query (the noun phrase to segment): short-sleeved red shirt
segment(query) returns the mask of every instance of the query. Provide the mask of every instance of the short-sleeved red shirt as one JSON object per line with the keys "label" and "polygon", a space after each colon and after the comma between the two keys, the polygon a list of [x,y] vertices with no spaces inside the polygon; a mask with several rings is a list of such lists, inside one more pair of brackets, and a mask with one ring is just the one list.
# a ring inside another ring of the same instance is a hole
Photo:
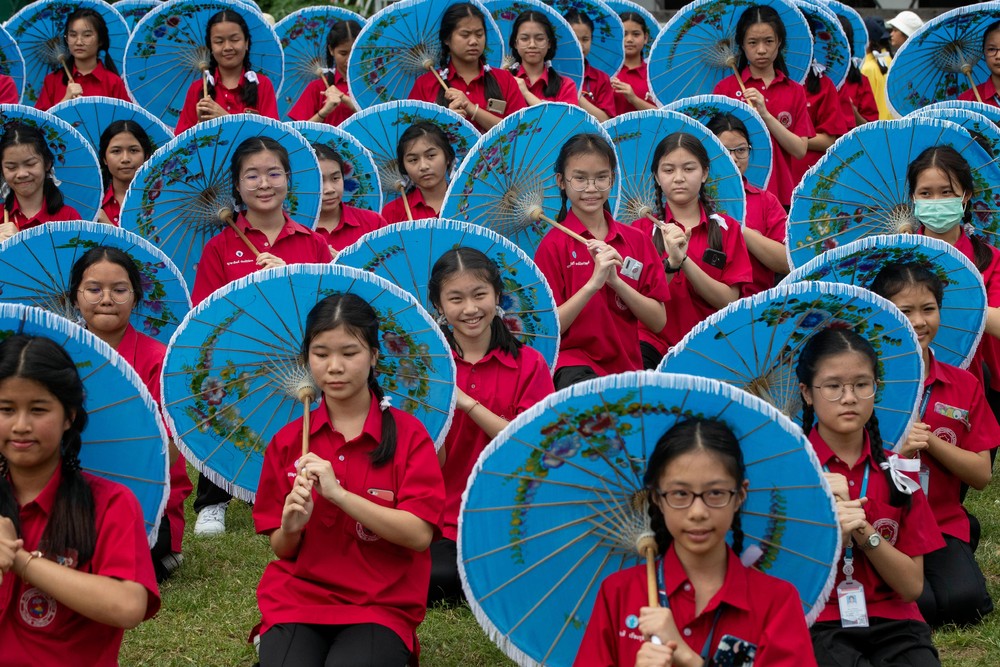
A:
{"label": "short-sleeved red shirt", "polygon": [[[638,67],[630,68],[623,64],[616,76],[619,80],[632,86],[634,92],[637,97],[653,104],[653,99],[649,89],[647,64],[644,60]],[[638,110],[628,100],[624,94],[614,92],[615,108],[615,116]]]}
{"label": "short-sleeved red shirt", "polygon": [[[83,96],[102,96],[131,102],[132,100],[127,91],[124,82],[120,76],[110,71],[98,60],[95,70],[83,75],[74,65],[72,69],[74,82],[81,86]],[[41,110],[47,110],[56,104],[62,101],[66,94],[68,84],[64,82],[65,73],[60,69],[45,76],[35,107]]]}
{"label": "short-sleeved red shirt", "polygon": [[12,77],[6,75],[0,74],[0,104],[18,104],[20,99],[20,94]]}
{"label": "short-sleeved red shirt", "polygon": [[[497,415],[509,421],[555,390],[548,366],[540,353],[531,347],[525,346],[520,348],[517,359],[499,349],[492,350],[481,360],[471,365],[453,352],[457,370],[457,386],[472,398]],[[442,537],[457,541],[457,524],[462,495],[466,488],[469,476],[479,456],[490,441],[489,436],[463,411],[457,409],[445,442],[446,459],[443,469],[446,497],[443,521]]]}
{"label": "short-sleeved red shirt", "polygon": [[[746,227],[754,230],[771,240],[785,245],[787,214],[772,192],[755,187],[744,179],[744,188],[746,199]],[[746,297],[774,287],[777,275],[747,249],[752,270],[752,279],[743,285],[741,296]]]}
{"label": "short-sleeved red shirt", "polygon": [[[464,93],[470,102],[484,109],[488,109],[488,102],[485,95],[485,85],[484,76],[486,72],[490,72],[498,84],[506,105],[503,113],[493,113],[502,118],[528,106],[512,74],[501,68],[493,68],[487,65],[481,68],[479,73],[472,81],[467,82],[454,71],[450,61],[445,70],[438,70],[448,86]],[[438,96],[442,89],[440,84],[432,72],[428,72],[417,78],[408,98],[432,103],[436,103]],[[469,119],[480,132],[486,131],[484,127]]]}
{"label": "short-sleeved red shirt", "polygon": [[[695,591],[672,544],[658,566],[663,568],[663,581],[676,625],[688,646],[697,653],[701,652],[710,634],[717,611],[721,608],[709,652],[709,658],[714,657],[728,635],[755,645],[756,651],[754,664],[770,667],[804,667],[816,665],[810,637],[798,591],[786,581],[743,566],[736,554],[729,549],[726,575],[722,587],[699,614],[695,614]],[[578,667],[632,667],[644,638],[637,626],[640,609],[648,604],[646,565],[625,569],[606,578],[602,583],[574,664]],[[724,665],[732,662],[717,661],[711,664]]]}
{"label": "short-sleeved red shirt", "polygon": [[[0,648],[5,667],[60,667],[83,664],[99,667],[116,667],[124,630],[92,620],[70,609],[45,592],[28,585],[19,577],[10,572],[4,575],[0,587]],[[134,495],[124,486],[83,472],[93,495],[95,510],[96,542],[92,559],[80,571],[141,584],[149,592],[144,619],[150,618],[160,609],[160,600],[140,506]],[[61,467],[55,473],[35,500],[20,507],[20,526],[25,550],[32,551],[39,549],[39,544],[54,507],[58,488],[62,478]],[[51,559],[66,554],[47,554]]]}
{"label": "short-sleeved red shirt", "polygon": [[[950,444],[970,452],[990,451],[1000,445],[1000,426],[988,405],[981,383],[969,372],[938,361],[932,354],[924,389],[930,388],[931,392],[921,420],[929,426],[932,434]],[[958,477],[946,469],[931,455],[924,453],[920,460],[929,469],[928,499],[941,532],[967,542],[970,538],[970,523],[960,501],[961,483]]]}
{"label": "short-sleeved red shirt", "polygon": [[847,128],[852,129],[857,126],[854,111],[855,106],[863,118],[869,122],[878,120],[879,116],[878,108],[871,85],[867,77],[862,75],[858,84],[846,80],[839,91],[842,114]]}
{"label": "short-sleeved red shirt", "polygon": [[[823,133],[835,138],[840,137],[854,127],[853,118],[851,123],[847,124],[842,112],[840,94],[833,82],[826,74],[819,76],[820,85],[819,90],[815,93],[806,92],[808,114],[813,126],[815,133]],[[804,158],[798,159],[792,159],[792,178],[793,186],[798,184],[802,177],[809,168],[818,162],[825,152],[808,150]]]}
{"label": "short-sleeved red shirt", "polygon": [[[606,285],[592,296],[569,328],[562,332],[557,368],[572,366],[589,366],[599,375],[643,369],[639,343],[639,321],[611,287]],[[534,259],[549,283],[557,304],[561,305],[580,290],[593,275],[593,258],[585,246],[556,229],[545,234],[536,252]],[[621,275],[624,281],[645,296],[662,303],[668,301],[669,293],[661,262],[648,234],[618,222],[605,211],[609,231],[603,241],[617,250],[625,261],[631,256],[642,264],[638,281]],[[587,239],[594,238],[571,209],[562,224]]]}
{"label": "short-sleeved red shirt", "polygon": [[[869,481],[866,495],[868,501],[864,508],[867,520],[884,540],[909,557],[922,556],[945,546],[926,497],[920,489],[913,493],[909,507],[894,507],[889,504],[890,488],[886,473],[879,468],[872,458],[869,438],[866,431],[861,456],[851,469],[839,458],[821,437],[818,428],[813,428],[808,437],[822,466],[830,472],[842,474],[847,478],[851,499],[858,499],[862,488],[865,469],[869,468]],[[855,546],[852,550],[854,571],[853,577],[864,586],[869,618],[924,621],[916,602],[905,602],[883,579],[867,558],[864,549]],[[837,595],[833,593],[817,620],[840,622],[840,613]],[[842,552],[839,560],[835,586],[844,581]]]}
{"label": "short-sleeved red shirt", "polygon": [[102,200],[101,208],[110,221],[115,227],[120,226],[120,222],[121,204],[116,199],[113,186],[109,186],[106,191]]}
{"label": "short-sleeved red shirt", "polygon": [[[276,94],[272,83],[266,75],[258,73],[257,100],[256,107],[252,108],[246,106],[241,96],[246,77],[241,75],[240,84],[233,90],[222,85],[220,73],[216,69],[214,76],[216,83],[214,87],[214,101],[230,114],[252,113],[278,120],[278,112]],[[187,92],[174,134],[178,135],[198,123],[197,104],[203,95],[203,83],[200,78],[191,84]]]}
{"label": "short-sleeved red shirt", "polygon": [[[700,223],[692,230],[688,248],[688,261],[693,261],[710,277],[729,286],[741,289],[743,284],[751,280],[752,272],[749,256],[739,223],[729,216],[714,213],[722,234],[722,247],[727,260],[721,269],[705,263],[703,256],[708,247],[708,218],[705,210],[702,206]],[[693,327],[717,310],[701,297],[683,271],[678,271],[668,285],[670,297],[666,303],[667,323],[663,330],[657,334],[650,331],[640,323],[640,340],[652,344],[662,356],[669,347],[677,344]],[[641,218],[631,223],[648,238],[652,237],[655,228],[652,221],[647,218]],[[673,215],[667,207],[667,222],[675,222]],[[664,251],[660,256],[661,260],[668,256]],[[662,261],[657,265],[663,273]]]}
{"label": "short-sleeved red shirt", "polygon": [[[996,107],[1000,107],[1000,94],[996,89],[991,79],[988,79],[982,83],[977,85],[976,88],[983,103],[991,105]],[[975,92],[970,88],[958,95],[958,100],[975,102],[979,101],[976,97]]]}
{"label": "short-sleeved red shirt", "polygon": [[548,83],[550,75],[550,68],[545,68],[541,76],[532,84],[529,80],[523,66],[520,66],[516,74],[518,78],[524,79],[530,92],[540,99],[548,101],[562,102],[573,105],[578,105],[578,92],[575,83],[568,76],[561,76],[561,82],[560,87],[555,96],[545,96],[544,91]]}
{"label": "short-sleeved red shirt", "polygon": [[[227,227],[207,242],[197,266],[192,296],[192,305],[197,305],[214,291],[233,281],[251,274],[259,268],[253,253],[231,227]],[[284,260],[287,264],[300,263],[326,263],[332,261],[329,245],[323,237],[302,225],[293,221],[285,214],[285,223],[272,245],[264,233],[250,225],[243,212],[234,221],[260,253],[268,252]]]}
{"label": "short-sleeved red shirt", "polygon": [[341,221],[333,230],[317,227],[315,231],[326,240],[329,246],[338,252],[357,241],[362,235],[380,229],[388,224],[384,218],[379,213],[345,204],[341,204]]}
{"label": "short-sleeved red shirt", "polygon": [[[274,560],[267,565],[256,591],[262,618],[261,632],[281,623],[305,623],[327,625],[375,623],[392,629],[412,651],[415,643],[415,630],[425,615],[431,563],[429,551],[417,552],[383,539],[314,491],[314,511],[302,534],[299,550],[295,558]],[[381,441],[383,415],[374,396],[361,435],[348,443],[332,424],[324,401],[312,413],[310,427],[310,451],[331,462],[336,477],[346,490],[383,506],[406,511],[434,526],[437,534],[444,502],[444,486],[433,442],[422,424],[409,414],[389,407],[396,424],[397,440],[394,458],[385,465],[373,467],[368,456]],[[282,508],[294,482],[295,462],[301,456],[302,426],[301,418],[280,429],[266,449],[253,515],[257,533],[268,534],[281,526]]]}
{"label": "short-sleeved red shirt", "polygon": [[[411,187],[405,195],[413,220],[439,217],[439,212],[425,202],[421,190],[417,187]],[[407,215],[402,196],[399,196],[384,205],[381,214],[387,224],[409,221]]]}
{"label": "short-sleeved red shirt", "polygon": [[29,218],[21,211],[19,202],[15,196],[9,216],[10,221],[14,223],[20,232],[35,227],[45,223],[51,222],[72,221],[81,219],[79,212],[71,206],[64,204],[59,210],[54,213],[49,213],[43,200],[42,208],[33,216]]}
{"label": "short-sleeved red shirt", "polygon": [[[813,137],[815,133],[808,111],[806,93],[801,85],[789,79],[779,70],[775,72],[775,78],[770,85],[765,85],[763,80],[752,77],[749,68],[745,68],[741,74],[744,86],[758,89],[764,96],[768,110],[785,127],[799,137]],[[789,206],[794,184],[791,169],[791,156],[777,142],[772,135],[773,168],[767,189],[775,194],[782,206]],[[735,75],[730,75],[718,83],[712,92],[741,100],[743,96]]]}
{"label": "short-sleeved red shirt", "polygon": [[616,117],[616,104],[614,92],[611,86],[608,74],[594,67],[585,61],[583,95],[587,100],[606,113],[610,118]]}
{"label": "short-sleeved red shirt", "polygon": [[[308,121],[321,110],[325,102],[325,92],[327,87],[322,79],[317,78],[309,83],[299,99],[288,112],[288,118],[297,121]],[[350,105],[341,102],[326,116],[323,122],[336,127],[355,112]],[[337,72],[333,72],[331,84],[344,94],[349,95],[348,81]]]}

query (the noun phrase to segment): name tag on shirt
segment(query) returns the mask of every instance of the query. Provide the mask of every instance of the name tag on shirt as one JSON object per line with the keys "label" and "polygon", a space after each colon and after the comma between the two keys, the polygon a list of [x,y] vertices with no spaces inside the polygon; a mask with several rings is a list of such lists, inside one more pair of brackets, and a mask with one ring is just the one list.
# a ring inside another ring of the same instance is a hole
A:
{"label": "name tag on shirt", "polygon": [[961,422],[969,428],[968,415],[968,410],[964,410],[959,408],[947,405],[937,401],[933,409],[935,413]]}
{"label": "name tag on shirt", "polygon": [[626,257],[620,270],[620,275],[634,280],[638,280],[641,274],[643,263],[631,257]]}

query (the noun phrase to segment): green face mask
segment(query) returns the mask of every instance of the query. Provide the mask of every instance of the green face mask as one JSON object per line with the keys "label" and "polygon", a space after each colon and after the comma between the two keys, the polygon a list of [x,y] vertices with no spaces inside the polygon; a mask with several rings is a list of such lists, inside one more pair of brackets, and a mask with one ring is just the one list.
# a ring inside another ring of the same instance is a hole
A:
{"label": "green face mask", "polygon": [[944,233],[961,223],[965,212],[965,205],[961,197],[938,199],[919,199],[914,201],[914,216],[929,230],[936,233]]}

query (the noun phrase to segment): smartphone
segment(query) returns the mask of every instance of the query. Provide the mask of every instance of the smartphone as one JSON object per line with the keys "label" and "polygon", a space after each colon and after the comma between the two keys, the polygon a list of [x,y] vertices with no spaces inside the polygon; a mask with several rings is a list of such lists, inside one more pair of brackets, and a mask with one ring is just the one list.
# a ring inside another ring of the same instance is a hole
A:
{"label": "smartphone", "polygon": [[390,490],[386,490],[373,488],[367,490],[368,494],[375,497],[387,502],[394,502],[394,493]]}
{"label": "smartphone", "polygon": [[500,115],[503,115],[506,109],[507,103],[505,100],[490,98],[487,103],[486,107],[489,112]]}
{"label": "smartphone", "polygon": [[702,259],[704,263],[717,269],[721,269],[724,268],[726,262],[727,256],[724,252],[709,248],[704,251]]}

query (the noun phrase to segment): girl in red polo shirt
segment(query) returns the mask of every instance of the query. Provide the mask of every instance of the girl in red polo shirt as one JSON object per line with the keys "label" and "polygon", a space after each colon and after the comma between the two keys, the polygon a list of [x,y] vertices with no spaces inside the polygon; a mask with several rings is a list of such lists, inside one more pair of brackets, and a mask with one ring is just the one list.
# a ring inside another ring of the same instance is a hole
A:
{"label": "girl in red polo shirt", "polygon": [[485,17],[480,9],[471,3],[463,2],[451,5],[443,14],[439,33],[440,43],[440,77],[449,85],[446,92],[432,71],[417,78],[408,98],[436,103],[448,107],[469,119],[477,129],[483,132],[493,127],[504,117],[526,106],[526,102],[512,74],[500,68],[495,69],[486,64],[483,55],[486,45]]}
{"label": "girl in red polo shirt", "polygon": [[267,447],[253,513],[257,532],[268,536],[277,559],[266,567],[257,590],[261,617],[260,667],[334,664],[404,666],[417,649],[416,629],[425,614],[431,558],[428,548],[439,528],[444,494],[440,468],[431,438],[419,420],[388,405],[374,373],[379,353],[379,319],[369,304],[356,295],[338,293],[321,300],[307,316],[301,354],[320,393],[320,404],[311,415],[309,454],[302,455],[303,420],[296,420],[278,432]]}
{"label": "girl in red polo shirt", "polygon": [[[42,87],[35,105],[37,109],[46,110],[60,102],[84,96],[102,96],[131,101],[123,81],[119,75],[109,52],[110,41],[107,25],[100,13],[90,8],[78,8],[67,17],[64,33],[64,41],[69,54],[66,64],[72,72],[71,82],[61,63],[44,78]],[[103,61],[99,56],[104,53]]]}
{"label": "girl in red polo shirt", "polygon": [[840,136],[847,133],[853,126],[847,124],[843,116],[839,91],[830,77],[825,74],[825,67],[813,61],[806,79],[804,87],[806,94],[809,117],[816,134],[807,140],[807,150],[804,157],[792,161],[792,179],[793,187],[798,184],[805,172],[819,160]]}
{"label": "girl in red polo shirt", "polygon": [[[739,560],[744,536],[740,526],[740,507],[746,498],[749,482],[740,443],[725,422],[695,418],[676,423],[657,442],[643,479],[651,498],[649,512],[658,550],[663,555],[657,564],[661,606],[649,608],[646,565],[639,565],[611,575],[602,583],[575,662],[580,667],[684,666],[757,664],[772,667],[798,667],[815,665],[802,605],[797,590],[788,582],[744,566]],[[731,550],[725,539],[731,529],[734,538]]]}
{"label": "girl in red polo shirt", "polygon": [[532,106],[547,101],[556,101],[576,105],[578,101],[578,94],[575,85],[571,79],[562,76],[549,64],[556,54],[556,39],[555,30],[547,16],[540,12],[530,10],[521,13],[514,21],[509,42],[510,52],[516,63],[511,68],[515,74],[518,86],[528,105]]}
{"label": "girl in red polo shirt", "polygon": [[388,224],[412,220],[437,217],[441,209],[448,186],[448,176],[451,172],[456,158],[454,150],[445,133],[439,126],[428,121],[419,121],[406,129],[399,139],[397,145],[397,163],[407,178],[408,184],[400,184],[402,195],[390,201],[383,207],[382,216]]}
{"label": "girl in red polo shirt", "polygon": [[356,104],[350,96],[347,78],[347,65],[352,47],[362,27],[354,20],[337,21],[331,28],[326,41],[326,58],[327,72],[321,77],[316,78],[308,85],[298,101],[288,112],[289,119],[299,121],[311,121],[337,126],[356,111]]}
{"label": "girl in red polo shirt", "polygon": [[554,384],[559,389],[593,377],[643,368],[639,343],[639,322],[653,332],[659,332],[667,322],[663,304],[669,296],[661,262],[647,233],[614,220],[608,206],[609,192],[614,182],[617,161],[613,147],[600,135],[582,133],[568,140],[561,149],[555,164],[556,182],[561,191],[562,205],[556,219],[569,229],[587,239],[586,245],[557,229],[550,230],[543,238],[534,259],[548,281],[558,305],[561,339]]}
{"label": "girl in red polo shirt", "polygon": [[139,503],[127,487],[80,471],[81,435],[88,422],[82,382],[74,362],[63,348],[49,339],[18,334],[0,343],[0,640],[4,665],[11,667],[82,664],[104,667],[116,666],[124,631],[153,616],[161,606]]}
{"label": "girl in red polo shirt", "polygon": [[500,305],[504,295],[502,277],[496,264],[482,252],[471,248],[459,247],[448,251],[435,262],[428,284],[428,296],[439,314],[438,321],[451,346],[457,369],[457,411],[439,456],[444,459],[443,468],[446,496],[441,539],[431,544],[432,566],[428,605],[443,599],[459,599],[462,593],[457,564],[457,524],[462,495],[476,461],[489,442],[513,419],[553,391],[554,387],[546,361],[538,351],[521,343],[506,326]]}
{"label": "girl in red polo shirt", "polygon": [[254,113],[278,120],[277,102],[274,87],[267,76],[252,69],[250,58],[250,31],[245,19],[237,12],[227,9],[212,16],[207,23],[205,45],[210,53],[208,72],[208,94],[204,96],[204,85],[201,77],[191,84],[185,98],[175,131],[177,135],[202,121],[238,113]]}
{"label": "girl in red polo shirt", "polygon": [[[808,112],[806,94],[802,86],[789,79],[782,53],[785,43],[785,27],[778,13],[770,6],[755,5],[744,11],[736,25],[736,43],[739,50],[739,62],[740,78],[746,90],[745,101],[753,106],[762,117],[770,133],[774,159],[768,189],[774,193],[783,206],[789,207],[794,184],[790,160],[803,158],[808,148],[808,141],[815,133]],[[737,99],[745,98],[735,74],[725,78],[716,85],[713,92]]]}
{"label": "girl in red polo shirt", "polygon": [[343,203],[344,183],[343,175],[345,162],[338,152],[326,145],[317,143],[311,145],[317,157],[323,179],[322,206],[315,232],[326,239],[334,258],[339,251],[355,242],[364,234],[379,229],[387,224],[384,218],[378,213]]}
{"label": "girl in red polo shirt", "polygon": [[640,326],[640,337],[644,368],[655,369],[669,347],[675,345],[699,322],[739,298],[742,285],[751,280],[752,271],[740,224],[731,217],[716,212],[714,202],[705,188],[711,161],[703,145],[694,135],[680,132],[666,136],[656,147],[650,167],[654,179],[661,224],[646,218],[637,219],[633,225],[651,238],[662,260],[661,268],[669,285],[669,298],[666,302],[667,323],[658,333]]}
{"label": "girl in red polo shirt", "polygon": [[1000,443],[1000,427],[989,409],[982,386],[971,373],[936,360],[930,347],[941,323],[940,311],[944,290],[940,278],[920,264],[891,264],[880,271],[870,287],[872,291],[892,301],[908,318],[918,336],[924,359],[924,394],[919,418],[901,449],[900,455],[921,460],[921,482],[947,546],[926,555],[924,566],[925,583],[923,592],[917,601],[924,618],[931,626],[977,623],[994,608],[984,577],[973,555],[979,540],[979,522],[962,507],[962,485],[982,490],[991,481],[992,465],[990,454]]}
{"label": "girl in red polo shirt", "polygon": [[713,117],[705,126],[721,140],[743,176],[743,185],[746,201],[745,226],[741,229],[746,244],[752,269],[752,279],[743,284],[741,296],[746,297],[774,287],[779,275],[787,274],[789,269],[785,243],[787,214],[773,193],[759,188],[749,182],[745,176],[753,147],[750,142],[750,134],[744,123],[733,114],[722,113]]}
{"label": "girl in red polo shirt", "polygon": [[[958,96],[958,100],[971,101],[979,101],[1000,108],[1000,21],[996,21],[987,26],[983,33],[982,43],[983,59],[990,72],[990,78],[977,86],[975,91],[971,89],[966,90]],[[975,96],[977,91],[980,97]]]}
{"label": "girl in red polo shirt", "polygon": [[3,178],[0,184],[0,193],[4,194],[4,218],[9,221],[0,224],[0,241],[8,239],[19,231],[52,221],[80,220],[80,215],[73,207],[66,205],[55,179],[54,157],[42,133],[36,128],[27,124],[15,122],[8,125],[0,140],[0,166]]}
{"label": "girl in red polo shirt", "polygon": [[816,334],[804,345],[796,369],[803,401],[803,428],[823,466],[836,502],[845,550],[831,598],[811,629],[816,658],[821,667],[846,667],[861,664],[904,664],[919,667],[940,665],[929,631],[915,602],[924,587],[923,556],[945,546],[926,498],[916,481],[893,469],[896,462],[888,459],[873,409],[879,380],[877,355],[869,342],[851,330],[830,328]]}
{"label": "girl in red polo shirt", "polygon": [[570,8],[564,16],[572,28],[580,44],[584,59],[584,83],[579,95],[578,102],[580,106],[589,112],[600,122],[608,120],[616,115],[614,94],[608,74],[594,67],[586,60],[591,50],[594,28],[594,23],[590,17],[574,8]]}
{"label": "girl in red polo shirt", "polygon": [[[846,126],[848,130],[879,119],[879,112],[870,81],[860,72],[861,59],[852,58],[846,79],[840,88],[839,93],[842,114]],[[837,14],[838,19],[847,37],[849,45],[854,43],[854,31],[850,21],[843,14]]]}
{"label": "girl in red polo shirt", "polygon": [[105,129],[100,138],[98,151],[102,169],[102,176],[106,190],[98,216],[98,222],[120,226],[121,204],[137,170],[153,153],[152,144],[147,134],[140,125],[130,120],[120,120],[113,122]]}
{"label": "girl in red polo shirt", "polygon": [[[159,403],[160,391],[160,376],[167,347],[155,339],[135,330],[129,321],[134,307],[142,301],[144,295],[142,275],[130,256],[118,248],[106,246],[96,246],[84,253],[72,266],[68,294],[70,301],[78,311],[87,329],[112,347],[137,371],[153,398]],[[185,462],[171,440],[170,496],[161,523],[157,541],[151,550],[157,581],[162,583],[182,561],[182,540],[184,529],[184,502],[192,489]]]}
{"label": "girl in red polo shirt", "polygon": [[648,83],[647,64],[643,58],[643,51],[650,37],[649,30],[644,17],[636,12],[625,12],[620,15],[624,28],[624,41],[625,61],[618,74],[610,79],[615,101],[615,116],[631,111],[655,109]]}

